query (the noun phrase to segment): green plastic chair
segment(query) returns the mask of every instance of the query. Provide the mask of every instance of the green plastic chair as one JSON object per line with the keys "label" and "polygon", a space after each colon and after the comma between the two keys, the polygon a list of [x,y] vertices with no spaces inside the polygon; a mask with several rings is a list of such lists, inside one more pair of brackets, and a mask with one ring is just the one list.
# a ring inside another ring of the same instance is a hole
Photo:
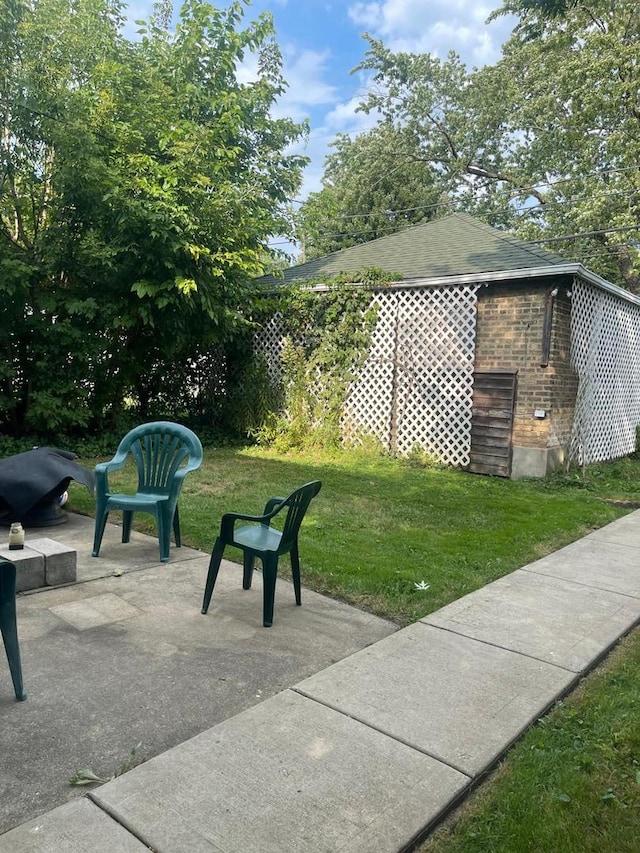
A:
{"label": "green plastic chair", "polygon": [[[264,597],[263,604],[263,626],[268,627],[272,626],[278,561],[281,554],[290,554],[296,605],[301,605],[300,569],[298,547],[298,535],[300,527],[311,500],[317,495],[321,487],[321,481],[314,481],[304,485],[286,497],[272,497],[267,503],[262,517],[233,513],[223,514],[220,530],[212,552],[204,594],[202,613],[207,613],[225,547],[229,545],[240,548],[243,552],[243,589],[250,589],[256,558],[262,560]],[[282,532],[270,526],[273,519],[285,509],[287,512]],[[247,521],[252,523],[234,528],[237,521]]]}
{"label": "green plastic chair", "polygon": [[23,685],[19,646],[17,631],[15,590],[16,592],[16,568],[14,563],[0,557],[0,629],[7,657],[15,694],[17,701],[24,701],[27,697]]}
{"label": "green plastic chair", "polygon": [[[96,465],[96,516],[94,542],[92,556],[98,557],[102,538],[110,510],[123,510],[122,543],[129,542],[133,516],[135,512],[151,513],[157,521],[160,556],[160,562],[167,562],[169,558],[171,528],[173,527],[176,548],[181,546],[178,500],[185,475],[201,466],[203,455],[202,446],[199,439],[190,429],[172,422],[155,422],[142,425],[130,431],[122,440],[112,461]],[[124,467],[130,453],[138,469],[138,486],[136,494],[113,494],[109,491],[108,480],[109,474]]]}

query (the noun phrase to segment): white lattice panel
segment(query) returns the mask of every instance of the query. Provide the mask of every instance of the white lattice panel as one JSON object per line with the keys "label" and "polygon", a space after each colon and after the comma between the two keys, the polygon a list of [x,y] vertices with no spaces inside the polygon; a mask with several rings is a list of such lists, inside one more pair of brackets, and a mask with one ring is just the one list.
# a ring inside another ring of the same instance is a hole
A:
{"label": "white lattice panel", "polygon": [[345,411],[345,437],[366,433],[376,435],[387,448],[402,455],[406,454],[415,446],[448,464],[466,465],[469,461],[473,368],[475,343],[477,286],[448,288],[402,289],[380,292],[374,297],[378,308],[378,321],[373,335],[371,352],[351,392]]}
{"label": "white lattice panel", "polygon": [[358,443],[364,435],[372,435],[379,439],[387,448],[391,426],[393,371],[393,356],[395,317],[396,312],[394,294],[384,291],[374,294],[371,305],[377,309],[377,322],[372,336],[370,352],[352,388],[344,410],[342,421],[343,438],[348,442]]}
{"label": "white lattice panel", "polygon": [[572,317],[571,321],[572,363],[579,376],[579,383],[570,452],[570,458],[581,463],[588,463],[621,457],[635,450],[637,425],[640,421],[640,307],[577,279],[572,288]]}
{"label": "white lattice panel", "polygon": [[[379,291],[371,297],[377,309],[377,322],[372,337],[370,353],[351,390],[342,419],[343,436],[346,441],[358,443],[366,436],[376,436],[388,450],[405,455],[415,446],[446,464],[468,465],[470,448],[472,389],[476,323],[477,285],[451,288],[400,289]],[[282,375],[280,360],[283,344],[283,321],[281,315],[275,315],[254,338],[254,349],[265,357],[272,379],[279,380]]]}
{"label": "white lattice panel", "polygon": [[276,312],[272,318],[264,324],[262,328],[254,335],[253,344],[255,354],[260,355],[265,359],[269,375],[274,382],[279,382],[282,377],[281,357],[284,344],[284,332],[281,312]]}

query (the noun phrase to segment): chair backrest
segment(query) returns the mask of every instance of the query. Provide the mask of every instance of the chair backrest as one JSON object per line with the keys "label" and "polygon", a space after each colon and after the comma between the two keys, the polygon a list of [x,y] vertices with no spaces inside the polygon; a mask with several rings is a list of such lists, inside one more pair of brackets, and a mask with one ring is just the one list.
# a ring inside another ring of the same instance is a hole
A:
{"label": "chair backrest", "polygon": [[282,532],[282,536],[279,548],[279,553],[288,553],[295,541],[306,512],[311,501],[318,493],[321,487],[321,481],[313,481],[302,486],[290,494],[282,504],[282,509],[289,507]]}
{"label": "chair backrest", "polygon": [[188,428],[172,422],[161,421],[141,425],[130,431],[122,440],[118,448],[118,453],[131,453],[138,469],[138,491],[157,493],[169,493],[173,487],[179,491],[182,477],[175,478],[181,467],[184,472],[198,468],[202,462],[203,454],[202,446],[197,436]]}

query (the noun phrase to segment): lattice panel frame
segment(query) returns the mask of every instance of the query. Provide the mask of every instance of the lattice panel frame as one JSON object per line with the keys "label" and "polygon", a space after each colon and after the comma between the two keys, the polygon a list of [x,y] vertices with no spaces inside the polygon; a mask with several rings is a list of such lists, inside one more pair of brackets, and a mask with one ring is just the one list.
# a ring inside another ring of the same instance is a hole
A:
{"label": "lattice panel frame", "polygon": [[572,365],[578,374],[579,382],[569,456],[571,460],[584,464],[622,457],[634,451],[636,444],[636,427],[640,422],[640,306],[597,288],[581,280],[574,280],[572,289],[571,350]]}

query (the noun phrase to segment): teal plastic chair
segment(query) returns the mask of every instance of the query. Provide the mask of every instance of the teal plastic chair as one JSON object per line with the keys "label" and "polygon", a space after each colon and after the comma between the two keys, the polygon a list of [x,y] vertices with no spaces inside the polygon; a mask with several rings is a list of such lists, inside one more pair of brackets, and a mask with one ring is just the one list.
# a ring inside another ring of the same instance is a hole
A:
{"label": "teal plastic chair", "polygon": [[[136,427],[124,437],[111,461],[98,464],[95,469],[96,483],[96,516],[94,542],[92,556],[98,557],[102,538],[110,510],[121,510],[123,514],[122,543],[129,542],[134,512],[147,512],[155,517],[158,529],[160,561],[167,562],[169,558],[171,528],[173,527],[176,548],[181,546],[178,500],[185,475],[201,466],[203,455],[202,446],[199,439],[190,429],[172,422],[153,422]],[[138,486],[136,494],[113,494],[109,491],[108,478],[110,473],[123,468],[130,454],[138,469]]]}
{"label": "teal plastic chair", "polygon": [[16,568],[14,563],[0,557],[0,629],[7,657],[15,694],[17,701],[24,701],[27,697],[23,685],[19,645],[17,631],[15,590],[16,592]]}
{"label": "teal plastic chair", "polygon": [[[298,533],[311,500],[320,492],[321,481],[314,481],[304,485],[286,497],[273,497],[267,503],[262,517],[233,513],[223,514],[220,530],[212,552],[204,594],[202,613],[207,613],[225,547],[229,545],[243,550],[243,589],[250,589],[256,558],[261,558],[263,569],[263,627],[271,627],[273,620],[275,589],[279,557],[286,553],[290,554],[296,605],[301,605],[301,592],[298,544]],[[281,532],[270,525],[277,515],[286,510],[286,518]],[[235,527],[237,521],[246,521],[251,523]]]}

